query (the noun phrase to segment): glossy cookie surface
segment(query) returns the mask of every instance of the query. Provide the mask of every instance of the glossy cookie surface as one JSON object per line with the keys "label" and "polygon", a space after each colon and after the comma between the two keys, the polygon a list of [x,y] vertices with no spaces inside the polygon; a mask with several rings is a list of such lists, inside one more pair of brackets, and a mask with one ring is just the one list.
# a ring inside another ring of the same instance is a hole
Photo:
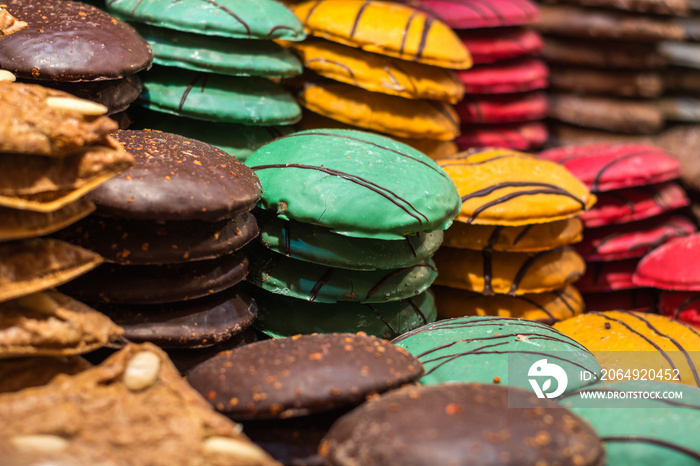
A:
{"label": "glossy cookie surface", "polygon": [[700,291],[700,277],[696,271],[695,266],[697,262],[696,257],[700,252],[700,234],[696,233],[689,236],[672,240],[649,253],[640,262],[636,270],[633,279],[638,286],[650,286],[664,289],[684,291]]}
{"label": "glossy cookie surface", "polygon": [[443,230],[406,236],[403,240],[379,240],[363,238],[354,238],[337,234],[326,228],[293,220],[285,221],[275,217],[265,218],[260,212],[257,216],[262,222],[260,241],[267,248],[292,258],[334,267],[361,270],[387,269],[410,266],[421,262],[433,255],[442,242]]}
{"label": "glossy cookie surface", "polygon": [[463,97],[463,87],[452,71],[437,67],[427,66],[412,62],[370,53],[330,41],[311,39],[291,46],[302,59],[304,66],[325,77],[363,88],[370,91],[395,95],[407,98],[446,101],[454,104]]}
{"label": "glossy cookie surface", "polygon": [[344,235],[381,239],[403,239],[404,235],[422,231],[426,232],[447,228],[459,209],[458,193],[449,177],[427,156],[405,145],[377,135],[355,131],[339,130],[311,130],[297,133],[278,139],[255,152],[246,162],[260,179],[264,192],[260,206],[277,212],[278,217],[324,226]]}
{"label": "glossy cookie surface", "polygon": [[435,321],[436,317],[435,299],[429,291],[402,300],[379,303],[357,303],[353,302],[323,303],[310,302],[260,290],[251,290],[259,307],[259,316],[255,323],[256,328],[270,337],[277,338],[291,337],[298,334],[346,332],[360,332],[386,339],[394,338],[406,332]]}
{"label": "glossy cookie surface", "polygon": [[480,147],[498,147],[516,150],[532,150],[540,147],[547,141],[548,135],[548,130],[546,125],[542,122],[537,122],[489,124],[464,126],[460,135],[455,141],[460,150],[468,150]]}
{"label": "glossy cookie surface", "polygon": [[423,10],[430,14],[443,19],[451,27],[457,29],[473,29],[490,28],[526,24],[537,20],[539,15],[537,6],[528,0],[492,0],[487,4],[477,0],[404,0],[408,4]]}
{"label": "glossy cookie surface", "polygon": [[480,251],[441,247],[434,257],[439,272],[436,284],[478,292],[489,295],[496,294],[517,295],[549,291],[560,288],[580,278],[585,271],[585,262],[571,247],[564,247],[532,253],[519,253]]}
{"label": "glossy cookie surface", "polygon": [[513,296],[505,295],[486,296],[480,293],[454,288],[434,286],[430,289],[434,292],[439,316],[441,319],[470,316],[493,316],[519,318],[549,324],[570,318],[582,313],[585,307],[583,299],[576,288],[570,284],[566,287],[548,292],[537,293]]}
{"label": "glossy cookie surface", "polygon": [[411,7],[404,5],[378,1],[348,0],[311,0],[292,7],[309,34],[348,45],[361,48],[367,51],[444,68],[461,69],[469,68],[472,63],[470,55],[457,36],[445,23]]}
{"label": "glossy cookie surface", "polygon": [[457,186],[462,199],[462,209],[456,220],[471,224],[492,224],[510,226],[517,226],[532,223],[544,223],[571,217],[591,207],[595,201],[595,196],[591,195],[587,188],[567,170],[555,163],[536,159],[528,154],[506,149],[474,149],[439,161],[439,165],[447,172]]}
{"label": "glossy cookie surface", "polygon": [[[596,354],[602,366],[609,370],[645,369],[657,371],[666,368],[670,374],[665,380],[700,387],[699,363],[700,357],[700,334],[697,330],[664,316],[646,313],[615,311],[592,312],[555,324],[554,328],[569,336]],[[640,352],[645,352],[642,357]]]}
{"label": "glossy cookie surface", "polygon": [[444,102],[423,100],[413,100],[391,95],[368,91],[358,87],[336,82],[308,84],[297,96],[300,104],[312,111],[348,124],[406,138],[449,140],[453,139],[459,135],[459,117],[450,105]]}
{"label": "glossy cookie surface", "polygon": [[214,1],[184,0],[173,2],[166,0],[106,0],[108,9],[127,19],[173,29],[201,34],[246,39],[266,39],[303,40],[305,36],[301,25],[295,16],[284,6],[274,0],[250,0],[243,2],[232,0],[218,0]]}
{"label": "glossy cookie surface", "polygon": [[550,361],[560,365],[570,376],[564,393],[593,384],[598,384],[595,380],[583,381],[573,375],[584,369],[594,374],[600,374],[600,366],[593,355],[586,348],[569,337],[547,325],[527,320],[487,316],[473,316],[438,321],[402,335],[392,342],[417,356],[425,368],[425,375],[420,379],[424,385],[448,382],[471,382],[517,386],[531,390],[530,384],[524,379],[509,381],[509,358],[514,357],[520,358],[527,367],[540,359],[549,357]]}

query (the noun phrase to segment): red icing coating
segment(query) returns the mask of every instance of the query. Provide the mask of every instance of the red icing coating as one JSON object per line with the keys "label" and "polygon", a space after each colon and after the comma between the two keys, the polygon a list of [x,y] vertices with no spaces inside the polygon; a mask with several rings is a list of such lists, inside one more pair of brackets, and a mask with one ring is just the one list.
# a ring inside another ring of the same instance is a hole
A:
{"label": "red icing coating", "polygon": [[518,150],[528,150],[539,147],[546,141],[548,135],[546,126],[540,122],[527,122],[529,123],[505,124],[473,125],[462,129],[462,134],[455,141],[461,151],[467,150],[471,148],[486,147],[500,147]]}
{"label": "red icing coating", "polygon": [[628,289],[638,287],[632,281],[632,276],[635,270],[637,263],[637,259],[631,259],[622,261],[589,263],[583,276],[576,284],[577,288],[583,293]]}
{"label": "red icing coating", "polygon": [[700,261],[700,232],[689,236],[672,240],[650,252],[640,262],[634,275],[634,283],[640,286],[649,286],[664,289],[673,290],[700,291],[700,269],[698,265]]}
{"label": "red icing coating", "polygon": [[649,251],[673,238],[690,235],[696,231],[694,223],[686,217],[676,215],[661,219],[653,218],[645,221],[586,230],[582,243],[576,246],[577,251],[587,261],[607,261],[641,257]]}
{"label": "red icing coating", "polygon": [[548,84],[549,70],[540,58],[524,58],[505,62],[487,65],[480,65],[468,70],[459,71],[456,73],[459,79],[464,85],[466,94],[497,94],[523,92],[546,88]]}
{"label": "red icing coating", "polygon": [[684,323],[700,328],[700,293],[694,292],[686,292],[664,291],[660,293],[658,308],[660,313],[669,317],[674,318]]}
{"label": "red icing coating", "polygon": [[502,28],[487,30],[466,30],[458,31],[459,36],[470,53],[474,64],[492,63],[503,60],[535,55],[541,51],[543,44],[540,34],[528,29],[515,27],[506,29]]}
{"label": "red icing coating", "polygon": [[542,92],[529,92],[531,93],[508,95],[480,96],[467,95],[454,107],[463,123],[493,123],[516,122],[543,119],[547,114],[547,96]]}
{"label": "red icing coating", "polygon": [[599,193],[595,207],[580,214],[585,226],[589,228],[613,224],[626,223],[651,217],[689,205],[689,200],[681,186],[673,182],[667,182],[657,185],[644,186],[616,191]]}
{"label": "red icing coating", "polygon": [[611,143],[606,143],[578,145],[552,149],[542,152],[539,156],[545,159],[561,163],[592,190],[597,192],[656,183],[670,180],[680,176],[680,167],[679,162],[670,156],[662,149],[652,145],[632,143]]}
{"label": "red icing coating", "polygon": [[457,29],[467,29],[508,26],[526,24],[539,20],[539,11],[536,5],[528,0],[403,0],[403,2],[439,18],[451,27]]}

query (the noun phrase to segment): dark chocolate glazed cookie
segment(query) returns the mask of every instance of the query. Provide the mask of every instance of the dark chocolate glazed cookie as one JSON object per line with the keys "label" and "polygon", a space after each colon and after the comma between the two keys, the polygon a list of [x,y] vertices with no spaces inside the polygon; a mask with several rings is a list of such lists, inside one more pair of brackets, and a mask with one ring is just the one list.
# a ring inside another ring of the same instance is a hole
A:
{"label": "dark chocolate glazed cookie", "polygon": [[303,335],[282,339],[261,341],[221,353],[189,371],[187,380],[218,409],[234,419],[267,419],[296,417],[359,404],[369,395],[383,392],[414,381],[423,374],[421,363],[405,351],[381,339],[361,334],[339,333]]}
{"label": "dark chocolate glazed cookie", "polygon": [[89,197],[97,206],[97,211],[99,215],[121,216],[133,219],[170,220],[194,220],[215,221],[231,217],[251,210],[259,199],[261,190],[260,182],[250,169],[224,152],[206,143],[169,133],[130,130],[116,132],[112,134],[135,158],[134,167],[122,173],[91,193]]}
{"label": "dark chocolate glazed cookie", "polygon": [[59,0],[12,0],[3,2],[8,12],[20,20],[28,23],[28,29],[0,38],[0,69],[10,70],[20,78],[51,81],[92,81],[123,78],[150,66],[152,58],[150,49],[146,42],[132,27],[95,7],[78,2]]}
{"label": "dark chocolate glazed cookie", "polygon": [[210,259],[234,252],[242,247],[258,235],[258,230],[255,217],[249,213],[243,213],[233,218],[216,222],[178,221],[161,222],[149,220],[130,220],[105,217],[91,216],[57,233],[56,237],[99,253],[107,261],[126,265],[169,264]]}
{"label": "dark chocolate glazed cookie", "polygon": [[406,387],[369,402],[340,418],[331,428],[321,445],[320,452],[328,465],[386,464],[418,465],[543,465],[596,466],[605,464],[605,453],[601,441],[591,427],[579,417],[551,400],[539,399],[531,392],[520,389],[489,385],[456,383],[421,387]]}

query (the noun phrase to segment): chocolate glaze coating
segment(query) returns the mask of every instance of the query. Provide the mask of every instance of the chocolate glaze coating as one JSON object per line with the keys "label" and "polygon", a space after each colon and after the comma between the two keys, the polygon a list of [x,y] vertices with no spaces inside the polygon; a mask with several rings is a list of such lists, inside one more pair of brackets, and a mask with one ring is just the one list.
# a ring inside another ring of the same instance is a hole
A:
{"label": "chocolate glaze coating", "polygon": [[23,78],[53,81],[92,81],[121,78],[151,66],[152,59],[151,50],[146,42],[132,27],[95,7],[78,2],[59,0],[11,0],[5,2],[7,11],[18,19],[28,23],[28,28],[0,39],[0,69],[6,69]]}
{"label": "chocolate glaze coating", "polygon": [[97,212],[102,215],[125,217],[133,219],[170,220],[195,220],[214,221],[229,218],[252,209],[260,198],[261,186],[257,177],[249,168],[219,149],[206,143],[174,134],[151,131],[126,130],[111,133],[135,158],[135,166],[113,178],[88,195],[97,206]]}
{"label": "chocolate glaze coating", "polygon": [[187,375],[188,381],[218,409],[234,419],[264,419],[296,417],[359,404],[370,394],[383,392],[414,381],[422,375],[423,369],[418,360],[401,349],[381,339],[361,334],[338,333],[303,335],[282,339],[261,341],[219,354],[189,371]]}
{"label": "chocolate glaze coating", "polygon": [[67,284],[62,291],[84,301],[143,304],[153,304],[177,302],[207,296],[231,287],[243,279],[248,272],[248,260],[241,252],[218,259],[181,264],[167,265],[122,266],[114,264],[105,264],[90,273],[83,275]]}
{"label": "chocolate glaze coating", "polygon": [[149,341],[162,347],[174,347],[201,348],[208,347],[224,342],[248,328],[257,316],[257,305],[248,295],[239,291],[235,287],[219,293],[195,300],[161,305],[97,305],[97,309],[106,314],[116,323],[124,328],[124,337],[133,342],[142,342]]}
{"label": "chocolate glaze coating", "polygon": [[170,264],[210,259],[234,252],[242,247],[258,235],[258,230],[255,217],[247,212],[233,218],[217,222],[177,221],[159,222],[147,220],[130,220],[95,216],[91,216],[59,232],[55,236],[66,241],[99,253],[106,261],[127,265]]}
{"label": "chocolate glaze coating", "polygon": [[550,400],[536,398],[532,392],[512,387],[460,383],[418,387],[407,387],[365,404],[339,419],[331,428],[321,445],[320,452],[328,465],[409,464],[415,466],[445,464],[482,466],[489,465],[533,465],[538,464],[580,466],[605,464],[605,453],[601,442],[593,429],[576,415]]}

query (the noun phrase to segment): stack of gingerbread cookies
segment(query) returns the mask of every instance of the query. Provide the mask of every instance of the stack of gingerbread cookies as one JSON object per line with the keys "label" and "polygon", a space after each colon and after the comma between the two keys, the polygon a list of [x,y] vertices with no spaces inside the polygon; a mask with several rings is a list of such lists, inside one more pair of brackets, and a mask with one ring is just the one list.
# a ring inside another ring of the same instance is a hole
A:
{"label": "stack of gingerbread cookies", "polygon": [[583,312],[583,303],[578,292],[571,284],[583,275],[585,268],[584,260],[568,245],[581,240],[582,223],[578,216],[593,205],[596,199],[583,184],[567,170],[555,163],[538,159],[528,154],[507,149],[474,149],[438,161],[455,183],[462,200],[462,208],[452,226],[446,231],[444,244],[435,255],[438,273],[435,290],[439,316],[454,317],[469,315],[493,315],[524,318],[550,324]]}
{"label": "stack of gingerbread cookies", "polygon": [[699,91],[697,86],[700,49],[697,44],[697,18],[692,15],[690,2],[652,1],[619,2],[600,0],[549,0],[540,5],[541,17],[535,28],[545,35],[544,56],[551,68],[551,89],[550,116],[557,122],[551,127],[555,143],[562,144],[595,137],[655,135],[677,122],[698,122],[700,117],[700,107],[693,95]]}
{"label": "stack of gingerbread cookies", "polygon": [[371,130],[391,136],[430,155],[438,156],[457,152],[453,141],[459,134],[459,118],[451,106],[462,98],[464,88],[452,70],[466,69],[473,65],[468,51],[450,28],[441,21],[409,6],[381,1],[343,0],[325,0],[299,3],[291,6],[312,38],[291,46],[310,72],[298,86],[297,100],[308,110],[300,124],[303,129],[329,127]]}
{"label": "stack of gingerbread cookies", "polygon": [[692,234],[696,229],[693,222],[675,210],[687,206],[689,202],[682,187],[674,181],[680,174],[678,162],[656,146],[625,143],[601,143],[552,149],[541,153],[540,157],[563,164],[599,197],[595,207],[581,216],[586,228],[583,241],[577,249],[588,263],[587,273],[578,284],[582,292],[588,309],[594,311],[615,309],[652,311],[656,305],[656,292],[633,283],[632,277],[640,258],[652,249],[673,238]]}
{"label": "stack of gingerbread cookies", "polygon": [[164,0],[140,1],[130,0],[112,0],[105,3],[110,12],[130,22],[147,41],[153,51],[155,67],[143,75],[144,90],[139,103],[148,110],[136,113],[134,128],[156,129],[179,134],[209,143],[242,160],[264,143],[288,132],[287,126],[299,120],[302,112],[291,95],[272,80],[298,75],[303,70],[297,58],[274,41],[278,40],[299,41],[306,36],[299,21],[287,7],[273,0],[224,0],[194,4]]}
{"label": "stack of gingerbread cookies", "polygon": [[487,2],[471,0],[404,0],[404,2],[422,10],[442,20],[456,31],[464,45],[472,55],[474,68],[456,73],[465,88],[465,98],[454,107],[462,122],[460,137],[456,140],[460,150],[476,147],[501,147],[519,150],[529,150],[540,146],[547,140],[547,129],[542,121],[547,115],[547,99],[542,90],[548,86],[548,69],[538,55],[543,45],[539,34],[523,26],[539,19],[538,7],[529,0],[491,0]]}
{"label": "stack of gingerbread cookies", "polygon": [[63,288],[66,293],[90,302],[125,328],[125,338],[135,342],[151,342],[165,348],[201,349],[231,341],[252,324],[257,312],[256,304],[235,286],[247,275],[249,260],[240,249],[258,235],[257,220],[249,213],[260,197],[260,185],[255,175],[243,164],[214,146],[178,135],[156,131],[124,130],[112,134],[135,158],[134,166],[90,193],[89,198],[98,207],[94,214],[56,234],[59,238],[100,253],[106,263]]}
{"label": "stack of gingerbread cookies", "polygon": [[120,336],[124,332],[104,315],[53,289],[97,267],[103,261],[99,255],[74,245],[44,236],[77,221],[94,210],[94,205],[83,196],[132,164],[132,157],[107,134],[118,125],[105,115],[107,108],[60,91],[31,84],[14,83],[0,80],[0,361],[0,393],[45,383],[59,373],[76,373],[89,365],[86,361],[77,356],[101,347]]}
{"label": "stack of gingerbread cookies", "polygon": [[459,209],[459,197],[452,181],[434,161],[415,149],[386,137],[360,131],[324,129],[302,131],[276,140],[259,149],[246,162],[260,178],[263,192],[259,206],[264,210],[255,214],[260,220],[261,242],[249,250],[251,270],[247,279],[260,308],[256,326],[272,338],[317,332],[363,332],[389,339],[436,319],[434,296],[427,290],[438,274],[431,257],[442,241],[443,232]]}

